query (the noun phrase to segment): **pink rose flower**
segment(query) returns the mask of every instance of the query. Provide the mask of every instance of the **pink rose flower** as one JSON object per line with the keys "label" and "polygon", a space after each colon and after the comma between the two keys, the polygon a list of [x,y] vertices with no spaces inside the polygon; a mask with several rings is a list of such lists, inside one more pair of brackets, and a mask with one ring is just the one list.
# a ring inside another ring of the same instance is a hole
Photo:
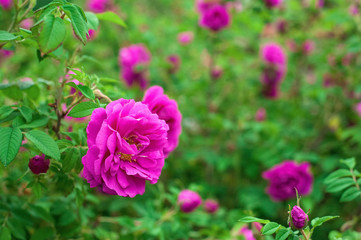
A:
{"label": "pink rose flower", "polygon": [[213,6],[220,3],[220,0],[196,0],[196,8],[199,13],[202,13],[206,11]]}
{"label": "pink rose flower", "polygon": [[4,49],[0,49],[0,64],[4,61],[9,58],[14,54],[13,51]]}
{"label": "pink rose flower", "polygon": [[201,14],[199,21],[199,25],[202,27],[207,28],[215,32],[217,32],[229,26],[230,24],[230,16],[225,7],[221,5],[215,5],[203,12]]}
{"label": "pink rose flower", "polygon": [[272,168],[262,173],[262,178],[269,180],[269,185],[267,189],[267,193],[271,196],[272,199],[276,201],[280,201],[296,197],[295,187],[301,195],[306,195],[310,193],[312,189],[313,179],[310,170],[310,165],[307,161],[300,164],[290,160],[287,160],[280,164],[276,165]]}
{"label": "pink rose flower", "polygon": [[205,199],[204,207],[206,211],[206,212],[211,213],[216,213],[219,208],[219,203],[215,200],[211,199],[207,199],[206,201]]}
{"label": "pink rose flower", "polygon": [[141,44],[133,45],[128,47],[122,48],[119,53],[119,64],[122,68],[122,76],[128,86],[131,86],[136,83],[139,84],[142,89],[146,88],[148,84],[146,67],[150,63],[151,57],[150,53],[145,46]]}
{"label": "pink rose flower", "polygon": [[259,108],[256,113],[255,120],[259,122],[261,122],[265,120],[266,118],[266,114],[267,116],[266,110],[263,108]]}
{"label": "pink rose flower", "polygon": [[223,69],[221,67],[217,66],[213,68],[211,72],[211,77],[216,80],[217,79],[221,78],[223,74]]}
{"label": "pink rose flower", "polygon": [[267,7],[272,8],[280,6],[282,4],[282,0],[264,0],[265,3]]}
{"label": "pink rose flower", "polygon": [[256,239],[253,235],[253,234],[252,230],[247,228],[247,226],[245,226],[241,228],[239,232],[239,235],[243,235],[245,238],[245,240],[256,240]]}
{"label": "pink rose flower", "polygon": [[302,48],[303,54],[308,55],[312,54],[315,48],[315,44],[314,41],[310,40],[306,40],[302,45]]}
{"label": "pink rose flower", "polygon": [[181,120],[182,122],[182,116],[178,108],[177,102],[171,99],[166,95],[165,95],[162,87],[158,86],[153,86],[146,91],[143,99],[143,103],[147,105],[152,113],[157,114],[159,118],[163,120],[168,124],[169,128],[167,135],[168,140],[165,146],[163,151],[166,158],[178,145],[179,141],[179,137],[182,131]]}
{"label": "pink rose flower", "polygon": [[50,161],[49,159],[45,159],[45,155],[43,154],[41,155],[37,155],[30,159],[28,165],[29,169],[35,174],[37,175],[41,173],[45,173],[48,171],[50,163]]}
{"label": "pink rose flower", "polygon": [[357,103],[355,106],[355,110],[357,114],[361,117],[361,102]]}
{"label": "pink rose flower", "polygon": [[193,32],[189,31],[185,32],[182,32],[178,34],[177,39],[178,37],[178,42],[183,45],[186,45],[192,42],[194,38],[194,36]]}
{"label": "pink rose flower", "polygon": [[9,10],[11,8],[13,1],[11,0],[0,0],[0,4],[2,7],[3,8],[6,10]]}
{"label": "pink rose flower", "polygon": [[89,28],[88,35],[85,37],[87,37],[87,41],[90,41],[95,39],[98,33],[96,30],[90,29]]}
{"label": "pink rose flower", "polygon": [[169,70],[169,71],[171,74],[175,74],[179,69],[180,68],[181,60],[179,56],[175,54],[171,54],[173,55],[168,56],[167,60],[168,62],[171,66]]}
{"label": "pink rose flower", "polygon": [[202,201],[202,200],[199,194],[193,191],[187,189],[181,191],[178,196],[178,204],[180,205],[181,211],[185,213],[189,213],[193,211],[199,206],[201,205]]}
{"label": "pink rose flower", "polygon": [[302,229],[307,226],[309,219],[308,215],[303,211],[303,209],[298,206],[294,206],[291,211],[291,219],[290,226],[294,227],[297,229]]}
{"label": "pink rose flower", "polygon": [[29,29],[33,26],[34,22],[35,21],[31,18],[28,18],[24,20],[20,23],[20,27],[25,29]]}
{"label": "pink rose flower", "polygon": [[351,6],[350,4],[349,10],[349,14],[352,16],[357,16],[359,14],[359,10],[357,5],[353,4]]}
{"label": "pink rose flower", "polygon": [[153,184],[157,183],[161,173],[164,163],[164,157],[163,150],[167,143],[167,136],[168,126],[164,120],[159,119],[158,115],[151,113],[147,105],[133,100],[119,99],[108,104],[106,109],[100,108],[95,109],[91,116],[91,120],[87,127],[87,137],[88,150],[86,155],[82,159],[82,163],[84,167],[82,174],[92,188],[96,187],[103,192],[107,194],[117,195],[127,197],[133,197],[138,194],[142,195],[144,193],[146,180]]}
{"label": "pink rose flower", "polygon": [[98,13],[102,13],[108,10],[111,4],[109,0],[88,0],[86,4],[87,5],[87,9],[93,12]]}

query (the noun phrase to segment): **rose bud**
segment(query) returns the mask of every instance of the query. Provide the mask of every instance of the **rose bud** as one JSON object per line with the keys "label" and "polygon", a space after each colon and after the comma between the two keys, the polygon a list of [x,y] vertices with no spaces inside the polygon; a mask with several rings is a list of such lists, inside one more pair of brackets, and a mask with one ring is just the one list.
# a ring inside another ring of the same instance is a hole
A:
{"label": "rose bud", "polygon": [[206,212],[210,213],[214,213],[218,210],[219,206],[218,202],[215,200],[211,199],[207,199],[205,202],[204,207],[206,211]]}
{"label": "rose bud", "polygon": [[42,173],[46,173],[47,172],[49,168],[50,161],[49,159],[45,159],[45,155],[43,153],[41,156],[37,155],[30,159],[29,162],[28,166],[33,173],[38,175],[38,174]]}
{"label": "rose bud", "polygon": [[201,204],[202,200],[199,194],[193,191],[189,190],[183,190],[179,193],[178,198],[178,203],[180,206],[182,212],[189,213],[193,211]]}
{"label": "rose bud", "polygon": [[298,206],[294,206],[292,210],[291,211],[290,226],[291,226],[297,229],[302,229],[307,226],[309,219],[308,215]]}

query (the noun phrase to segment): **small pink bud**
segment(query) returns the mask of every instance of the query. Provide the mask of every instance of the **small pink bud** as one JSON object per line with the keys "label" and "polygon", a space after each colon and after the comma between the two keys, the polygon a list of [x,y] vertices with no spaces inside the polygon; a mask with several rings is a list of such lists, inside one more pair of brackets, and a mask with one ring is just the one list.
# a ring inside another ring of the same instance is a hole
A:
{"label": "small pink bud", "polygon": [[47,172],[49,168],[50,161],[49,159],[45,159],[45,155],[43,153],[41,156],[37,155],[30,159],[29,162],[28,166],[33,173],[38,175],[38,174],[42,173],[46,173]]}

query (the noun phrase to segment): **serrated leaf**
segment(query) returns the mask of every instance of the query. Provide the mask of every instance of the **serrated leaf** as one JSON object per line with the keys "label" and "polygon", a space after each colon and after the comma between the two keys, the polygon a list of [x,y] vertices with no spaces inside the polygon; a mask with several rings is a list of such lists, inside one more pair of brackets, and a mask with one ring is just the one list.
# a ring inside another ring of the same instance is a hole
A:
{"label": "serrated leaf", "polygon": [[22,139],[22,134],[19,128],[0,128],[0,137],[1,135],[0,142],[0,159],[2,163],[5,167],[12,161],[13,161],[19,150],[21,145]]}
{"label": "serrated leaf", "polygon": [[282,228],[284,229],[280,229],[277,233],[276,236],[276,240],[283,240],[287,239],[287,237],[291,234],[291,230],[290,229]]}
{"label": "serrated leaf", "polygon": [[54,221],[52,217],[48,211],[42,207],[34,205],[30,205],[28,212],[33,216],[37,218],[41,219],[49,223]]}
{"label": "serrated leaf", "polygon": [[352,175],[350,171],[345,169],[339,169],[334,172],[333,172],[325,178],[324,183],[327,184],[339,178],[348,176],[352,176]]}
{"label": "serrated leaf", "polygon": [[358,188],[354,187],[350,187],[352,188],[347,189],[342,195],[340,199],[340,202],[344,202],[351,201],[358,197],[361,197],[361,192]]}
{"label": "serrated leaf", "polygon": [[311,224],[314,228],[322,225],[324,222],[329,221],[333,219],[340,217],[338,216],[323,216],[325,217],[318,218],[318,217],[312,220],[311,223]]}
{"label": "serrated leaf", "polygon": [[2,119],[8,117],[11,113],[15,111],[14,109],[9,106],[3,106],[1,107],[0,108],[0,119]]}
{"label": "serrated leaf", "polygon": [[53,228],[51,227],[41,227],[43,228],[36,229],[34,233],[31,236],[30,240],[40,240],[55,239],[55,233]]}
{"label": "serrated leaf", "polygon": [[17,39],[19,37],[17,36],[16,36],[13,34],[6,31],[0,30],[0,42],[5,42]]}
{"label": "serrated leaf", "polygon": [[39,46],[41,50],[43,53],[47,54],[55,50],[59,47],[60,47],[64,40],[66,35],[66,30],[64,20],[58,17],[54,17],[54,15],[47,15],[44,19],[43,26],[38,39]]}
{"label": "serrated leaf", "polygon": [[89,29],[97,30],[98,29],[99,21],[98,17],[92,12],[85,12],[85,13],[87,20],[87,25]]}
{"label": "serrated leaf", "polygon": [[72,117],[79,118],[91,115],[94,109],[99,108],[98,104],[91,102],[82,102],[80,103],[72,108],[72,109],[68,114],[68,116]]}
{"label": "serrated leaf", "polygon": [[19,128],[23,129],[28,128],[34,128],[41,127],[47,124],[48,122],[48,117],[44,116],[40,116],[39,118],[33,119],[33,121],[27,124],[20,125]]}
{"label": "serrated leaf", "polygon": [[68,85],[76,89],[82,93],[85,97],[93,100],[95,99],[95,96],[92,90],[88,87],[80,84],[78,85],[73,82],[69,82],[65,85]]}
{"label": "serrated leaf", "polygon": [[23,106],[19,108],[19,110],[22,115],[25,119],[27,123],[31,122],[32,118],[32,116],[33,110],[26,106]]}
{"label": "serrated leaf", "polygon": [[326,189],[327,192],[337,192],[342,190],[354,184],[354,183],[353,179],[349,178],[340,178],[342,179],[338,179],[329,184]]}
{"label": "serrated leaf", "polygon": [[71,21],[74,33],[79,40],[85,45],[87,40],[86,35],[87,37],[88,31],[86,20],[86,17],[84,21],[85,16],[81,9],[75,5],[66,5],[62,7],[64,11]]}
{"label": "serrated leaf", "polygon": [[119,25],[123,27],[126,27],[126,25],[124,21],[115,13],[110,11],[102,13],[100,13],[96,14],[99,20],[102,20],[114,23]]}
{"label": "serrated leaf", "polygon": [[356,163],[355,158],[351,158],[347,159],[342,159],[341,162],[342,163],[349,167],[351,169],[353,169],[355,167]]}
{"label": "serrated leaf", "polygon": [[32,130],[26,133],[25,134],[26,138],[34,144],[40,151],[46,155],[51,157],[57,160],[60,160],[60,152],[58,146],[54,140],[48,135],[44,132],[37,130]]}
{"label": "serrated leaf", "polygon": [[262,234],[265,235],[270,235],[274,233],[279,229],[281,225],[277,223],[273,222],[270,222],[266,224],[262,229]]}
{"label": "serrated leaf", "polygon": [[262,219],[250,216],[246,216],[248,217],[244,217],[239,220],[240,222],[249,223],[253,222],[257,222],[261,223],[266,224],[270,222],[269,220]]}

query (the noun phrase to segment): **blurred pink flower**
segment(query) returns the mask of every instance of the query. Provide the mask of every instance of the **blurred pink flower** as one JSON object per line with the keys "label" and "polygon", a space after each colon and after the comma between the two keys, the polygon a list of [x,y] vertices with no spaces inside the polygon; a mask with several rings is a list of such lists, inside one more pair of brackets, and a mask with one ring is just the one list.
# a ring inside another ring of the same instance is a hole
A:
{"label": "blurred pink flower", "polygon": [[0,4],[2,7],[3,8],[6,10],[9,10],[11,8],[13,1],[14,0],[0,0]]}
{"label": "blurred pink flower", "polygon": [[355,106],[355,110],[357,114],[361,117],[361,102],[357,103]]}
{"label": "blurred pink flower", "polygon": [[175,74],[179,69],[180,68],[181,60],[179,56],[175,54],[173,54],[168,56],[167,60],[170,65],[169,71],[171,74]]}
{"label": "blurred pink flower", "polygon": [[211,73],[211,77],[216,80],[217,79],[221,78],[223,74],[223,69],[221,67],[217,66],[216,66],[212,69]]}
{"label": "blurred pink flower", "polygon": [[274,166],[270,169],[262,173],[262,178],[269,180],[269,185],[266,192],[270,195],[273,200],[277,201],[281,201],[292,198],[296,197],[295,187],[300,195],[306,195],[310,193],[312,189],[313,179],[310,170],[311,165],[307,162],[305,162],[298,164],[295,161],[287,160],[282,163]]}
{"label": "blurred pink flower", "polygon": [[266,112],[265,108],[259,108],[256,113],[255,118],[256,121],[261,122],[265,120],[266,118]]}
{"label": "blurred pink flower", "polygon": [[316,8],[323,8],[325,3],[324,0],[316,0]]}
{"label": "blurred pink flower", "polygon": [[280,6],[282,4],[282,0],[264,0],[265,3],[267,7],[271,8]]}
{"label": "blurred pink flower", "polygon": [[199,25],[202,27],[207,28],[215,32],[217,32],[229,26],[230,24],[230,16],[225,7],[221,5],[213,5],[213,6],[201,13],[201,15],[199,21]]}
{"label": "blurred pink flower", "polygon": [[239,232],[239,235],[243,235],[245,238],[245,240],[256,240],[256,239],[253,235],[253,234],[252,230],[247,228],[247,226],[245,226],[241,228]]}
{"label": "blurred pink flower", "polygon": [[315,44],[314,41],[310,40],[306,40],[302,45],[302,51],[305,55],[309,55],[312,54],[315,48]]}
{"label": "blurred pink flower", "polygon": [[349,14],[353,16],[355,16],[359,14],[359,10],[357,5],[353,4],[351,6],[350,4],[349,10]]}
{"label": "blurred pink flower", "polygon": [[260,233],[262,228],[263,227],[262,224],[261,224],[257,222],[253,222],[252,224]]}
{"label": "blurred pink flower", "polygon": [[196,8],[199,13],[202,13],[206,11],[213,6],[218,4],[222,1],[220,0],[196,0]]}
{"label": "blurred pink flower", "polygon": [[183,45],[186,45],[192,42],[194,37],[194,36],[193,32],[189,31],[185,32],[182,32],[178,34],[178,42]]}
{"label": "blurred pink flower", "polygon": [[216,200],[212,199],[207,199],[207,201],[206,199],[204,203],[204,207],[206,211],[206,212],[211,213],[216,213],[219,208],[219,204]]}
{"label": "blurred pink flower", "polygon": [[31,18],[28,18],[24,20],[20,23],[20,27],[25,29],[29,29],[28,30],[33,26],[34,22],[35,21]]}
{"label": "blurred pink flower", "polygon": [[90,29],[89,28],[88,34],[90,34],[85,37],[87,37],[87,41],[90,41],[95,39],[98,33],[96,30]]}
{"label": "blurred pink flower", "polygon": [[41,155],[37,155],[30,159],[28,165],[29,169],[35,174],[37,175],[41,173],[45,173],[48,171],[50,163],[50,161],[49,159],[45,159],[45,155],[43,154]]}
{"label": "blurred pink flower", "polygon": [[82,175],[88,182],[91,188],[98,187],[98,189],[107,194],[116,195],[127,197],[133,197],[139,194],[141,195],[145,192],[146,179],[152,184],[157,183],[164,165],[164,157],[163,150],[167,142],[167,136],[168,126],[164,120],[159,119],[158,115],[151,112],[146,104],[132,100],[120,99],[107,104],[106,109],[100,108],[95,109],[91,116],[91,120],[87,127],[87,140],[88,150],[86,155],[82,159],[82,163],[84,167]]}
{"label": "blurred pink flower", "polygon": [[149,52],[145,46],[141,44],[137,44],[122,48],[119,53],[119,64],[122,68],[122,76],[128,86],[132,86],[134,83],[139,84],[142,89],[146,88],[148,84],[147,73],[147,67],[151,60],[151,56]]}
{"label": "blurred pink flower", "polygon": [[109,8],[111,4],[110,0],[87,0],[86,6],[87,4],[87,9],[93,12],[97,13],[101,13],[106,11],[110,9]]}
{"label": "blurred pink flower", "polygon": [[202,201],[202,200],[199,194],[193,191],[187,189],[181,191],[178,196],[178,203],[180,206],[182,212],[189,213],[193,211],[199,206],[201,205]]}
{"label": "blurred pink flower", "polygon": [[178,103],[174,100],[169,98],[164,92],[163,88],[159,86],[153,86],[148,89],[145,93],[142,103],[146,104],[149,108],[151,112],[158,115],[160,119],[165,121],[168,125],[169,129],[167,132],[167,137],[168,139],[163,151],[166,158],[178,145],[179,141],[179,137],[182,131],[182,127],[181,124],[182,120],[182,116],[178,108]]}

